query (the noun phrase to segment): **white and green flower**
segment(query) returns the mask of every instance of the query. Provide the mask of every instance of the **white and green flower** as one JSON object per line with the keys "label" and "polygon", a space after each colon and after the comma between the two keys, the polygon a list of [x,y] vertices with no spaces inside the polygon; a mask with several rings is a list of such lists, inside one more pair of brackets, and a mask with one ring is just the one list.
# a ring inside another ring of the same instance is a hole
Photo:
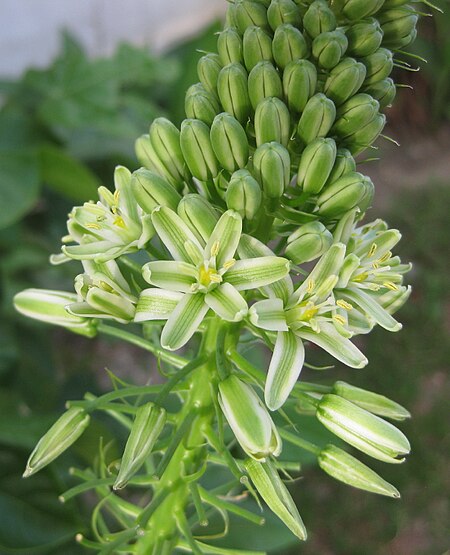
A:
{"label": "white and green flower", "polygon": [[238,260],[234,258],[242,233],[242,219],[237,212],[229,210],[222,215],[207,240],[195,235],[188,225],[173,211],[166,207],[157,207],[152,214],[152,222],[162,242],[168,249],[174,260],[149,262],[143,268],[143,278],[158,289],[145,289],[141,294],[137,308],[135,321],[160,320],[167,319],[161,338],[162,347],[171,350],[176,350],[186,344],[198,328],[210,308],[225,321],[239,322],[247,315],[248,305],[241,292],[266,286],[285,277],[289,271],[289,260],[272,255],[249,259]]}

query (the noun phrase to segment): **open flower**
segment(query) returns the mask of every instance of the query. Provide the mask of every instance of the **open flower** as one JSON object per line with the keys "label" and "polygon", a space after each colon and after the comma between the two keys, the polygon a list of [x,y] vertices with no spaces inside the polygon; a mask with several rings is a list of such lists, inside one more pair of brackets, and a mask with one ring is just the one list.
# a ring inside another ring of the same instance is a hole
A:
{"label": "open flower", "polygon": [[267,256],[245,260],[235,260],[235,255],[242,232],[242,220],[237,212],[229,210],[222,215],[206,241],[195,235],[184,221],[173,211],[166,207],[157,207],[152,214],[153,225],[161,240],[173,257],[174,261],[155,261],[147,263],[143,268],[143,278],[158,289],[148,289],[142,292],[137,308],[136,321],[167,319],[161,338],[161,344],[165,349],[176,350],[186,344],[198,328],[210,308],[225,321],[238,322],[246,316],[248,309],[247,303],[240,292],[265,286],[277,281],[289,273],[289,261],[275,256]]}

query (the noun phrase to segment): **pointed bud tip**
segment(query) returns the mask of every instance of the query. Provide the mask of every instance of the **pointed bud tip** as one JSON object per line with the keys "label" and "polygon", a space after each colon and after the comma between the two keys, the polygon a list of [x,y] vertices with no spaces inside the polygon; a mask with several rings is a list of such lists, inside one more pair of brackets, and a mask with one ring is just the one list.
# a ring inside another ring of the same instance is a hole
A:
{"label": "pointed bud tip", "polygon": [[27,478],[33,475],[36,471],[36,470],[29,466],[28,465],[22,475],[23,478]]}

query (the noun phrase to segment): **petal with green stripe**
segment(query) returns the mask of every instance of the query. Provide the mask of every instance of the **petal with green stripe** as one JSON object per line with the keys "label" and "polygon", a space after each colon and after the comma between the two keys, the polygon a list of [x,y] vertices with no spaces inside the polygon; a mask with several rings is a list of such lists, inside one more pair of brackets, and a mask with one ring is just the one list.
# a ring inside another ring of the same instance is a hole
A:
{"label": "petal with green stripe", "polygon": [[233,286],[228,283],[224,283],[205,295],[205,301],[209,307],[223,319],[232,322],[238,322],[242,320],[247,313],[248,309],[247,303],[238,291]]}
{"label": "petal with green stripe", "polygon": [[183,298],[179,303],[168,319],[161,336],[161,344],[163,348],[170,350],[176,350],[184,346],[195,333],[209,309],[202,292],[196,294],[185,294]]}
{"label": "petal with green stripe", "polygon": [[185,292],[192,292],[191,286],[196,283],[198,271],[193,265],[185,262],[175,261],[155,261],[145,264],[142,270],[142,275],[147,282],[161,288],[173,291]]}
{"label": "petal with green stripe", "polygon": [[237,261],[232,268],[225,273],[223,280],[231,284],[239,291],[254,289],[271,284],[285,277],[289,272],[290,268],[290,264],[288,260],[280,257],[270,256],[241,260]]}
{"label": "petal with green stripe", "polygon": [[153,320],[163,320],[167,319],[176,307],[178,303],[182,300],[183,294],[178,292],[155,288],[150,288],[142,291],[137,304],[134,322],[141,322]]}

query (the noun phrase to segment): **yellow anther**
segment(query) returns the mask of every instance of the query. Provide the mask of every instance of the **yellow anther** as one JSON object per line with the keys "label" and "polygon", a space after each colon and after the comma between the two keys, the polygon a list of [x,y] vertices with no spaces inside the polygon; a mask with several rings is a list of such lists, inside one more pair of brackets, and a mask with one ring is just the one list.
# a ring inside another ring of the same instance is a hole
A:
{"label": "yellow anther", "polygon": [[317,313],[319,309],[312,303],[308,303],[306,309],[303,313],[300,318],[303,322],[309,320],[314,317]]}
{"label": "yellow anther", "polygon": [[336,302],[336,305],[345,310],[349,311],[353,309],[353,306],[349,303],[341,299]]}
{"label": "yellow anther", "polygon": [[312,293],[315,287],[315,283],[313,279],[309,279],[307,285],[307,293]]}
{"label": "yellow anther", "polygon": [[86,228],[90,229],[99,230],[101,229],[101,226],[99,224],[93,223],[88,223],[87,225],[86,223]]}
{"label": "yellow anther", "polygon": [[377,248],[377,244],[373,243],[370,248],[369,252],[368,253],[368,257],[372,257],[375,253],[378,247]]}
{"label": "yellow anther", "polygon": [[334,315],[333,318],[337,323],[344,326],[346,325],[346,321],[342,316],[338,315]]}
{"label": "yellow anther", "polygon": [[117,205],[119,204],[120,194],[120,190],[116,190],[113,196],[115,205]]}
{"label": "yellow anther", "polygon": [[370,275],[366,272],[357,275],[352,278],[352,281],[357,282],[362,282],[366,280],[369,276]]}
{"label": "yellow anther", "polygon": [[120,227],[124,229],[126,228],[126,225],[122,217],[121,216],[117,216],[114,221],[114,225]]}
{"label": "yellow anther", "polygon": [[235,259],[231,259],[223,264],[223,269],[227,270],[231,268],[235,265],[236,261]]}
{"label": "yellow anther", "polygon": [[385,282],[384,281],[383,286],[393,291],[397,291],[399,290],[397,285],[392,282]]}
{"label": "yellow anther", "polygon": [[99,288],[100,288],[105,291],[111,293],[115,293],[114,289],[107,283],[104,281],[100,281],[99,284]]}
{"label": "yellow anther", "polygon": [[211,250],[211,255],[212,257],[216,257],[218,255],[220,247],[220,245],[219,241],[217,241],[212,245]]}
{"label": "yellow anther", "polygon": [[389,251],[383,255],[378,261],[381,264],[388,261],[392,256],[392,253],[393,252]]}
{"label": "yellow anther", "polygon": [[199,269],[198,279],[198,283],[203,286],[206,287],[210,286],[213,283],[217,284],[222,282],[222,278],[213,267],[209,268],[204,264],[202,264]]}
{"label": "yellow anther", "polygon": [[379,269],[379,261],[374,261],[372,264],[372,268],[376,270]]}
{"label": "yellow anther", "polygon": [[222,278],[219,274],[215,273],[212,273],[210,276],[210,281],[213,283],[220,283],[222,282]]}

